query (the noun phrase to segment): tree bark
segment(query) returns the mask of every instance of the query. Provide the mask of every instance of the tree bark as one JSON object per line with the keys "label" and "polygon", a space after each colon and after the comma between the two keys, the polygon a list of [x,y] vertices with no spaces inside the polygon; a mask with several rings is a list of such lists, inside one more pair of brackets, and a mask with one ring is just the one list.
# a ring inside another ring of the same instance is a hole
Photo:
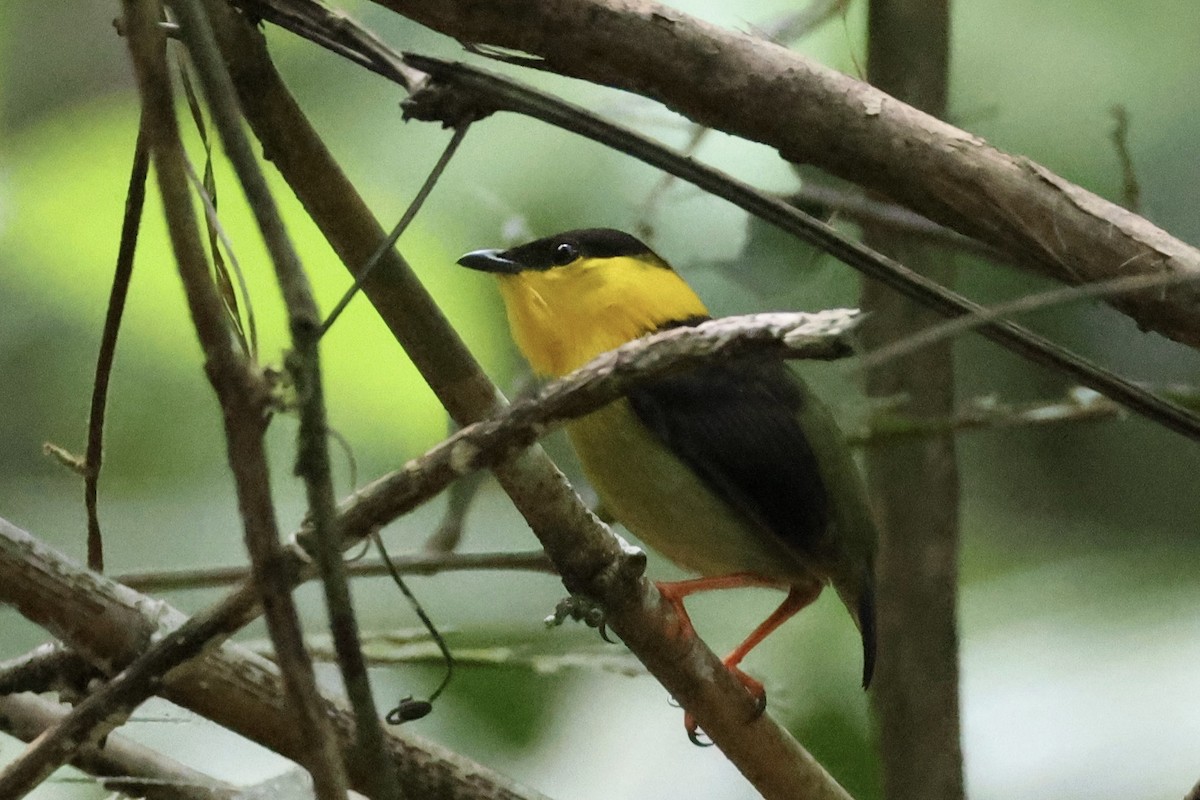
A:
{"label": "tree bark", "polygon": [[[878,567],[879,625],[879,663],[873,699],[880,740],[884,796],[890,800],[961,800],[963,792],[959,715],[956,606],[957,586],[959,483],[953,433],[947,433],[872,447],[867,456],[869,484],[883,527]],[[949,0],[870,0],[868,30],[868,77],[876,87],[933,115],[944,114],[947,97],[950,23]],[[915,419],[949,419],[955,412],[952,344],[945,342],[870,370],[866,383],[869,396],[900,401],[893,411]],[[876,349],[938,322],[936,316],[879,284],[867,280],[862,290],[862,307],[871,313],[864,335],[868,349]],[[954,282],[954,266],[945,252],[924,248],[894,230],[867,226],[867,243],[950,288]]]}

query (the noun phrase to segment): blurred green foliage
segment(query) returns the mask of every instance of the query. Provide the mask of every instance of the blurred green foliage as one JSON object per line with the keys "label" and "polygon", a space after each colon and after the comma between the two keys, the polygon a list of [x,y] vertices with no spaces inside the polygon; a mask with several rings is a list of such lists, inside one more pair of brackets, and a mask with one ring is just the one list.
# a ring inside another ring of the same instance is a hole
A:
{"label": "blurred green foliage", "polygon": [[[1198,603],[1196,583],[1199,456],[1194,445],[1137,419],[1109,423],[968,434],[961,442],[964,495],[964,732],[972,797],[1178,797],[1196,780]],[[116,4],[48,4],[11,0],[0,13],[0,514],[78,557],[84,548],[79,481],[39,453],[44,440],[82,451],[94,358],[111,276],[137,119],[136,99],[122,44],[110,25]],[[1124,105],[1146,213],[1181,239],[1199,241],[1200,107],[1191,99],[1200,65],[1200,9],[1193,0],[1016,0],[1002,4],[962,0],[955,6],[951,119],[1118,202],[1122,178],[1110,138],[1112,104]],[[113,569],[244,562],[215,404],[202,373],[156,201],[150,199],[113,381],[101,506]],[[580,674],[553,677],[493,668],[463,675],[423,731],[560,798],[663,796],[750,798],[750,790],[715,754],[690,748],[663,691],[647,680]],[[651,169],[535,122],[500,116],[478,124],[400,247],[466,340],[503,388],[520,375],[490,282],[453,265],[460,252],[583,225],[634,226],[658,177]],[[674,184],[654,210],[654,242],[719,313],[853,304],[858,279],[845,268],[689,187]],[[294,91],[386,226],[398,218],[446,140],[445,131],[399,121],[400,90],[276,30],[270,44]],[[773,707],[857,798],[878,796],[853,630],[836,603],[823,601],[756,651],[749,670],[767,679]],[[399,464],[443,436],[446,417],[396,344],[360,298],[325,341],[323,352],[332,422],[352,444],[362,481]],[[454,575],[415,582],[433,617],[482,647],[517,628],[535,638],[561,588],[542,576]],[[1106,307],[1088,303],[1041,312],[1025,321],[1140,381],[1200,383],[1197,353],[1150,335]],[[264,362],[278,363],[286,338],[270,270],[226,163],[215,163],[221,216],[251,288]],[[1065,381],[969,337],[958,346],[961,393],[1019,401],[1061,396]],[[680,146],[689,126],[648,101],[545,74],[518,76]],[[771,190],[794,189],[797,173],[766,148],[714,133],[704,139],[697,156]],[[279,180],[278,196],[323,308],[330,308],[348,284],[347,275]],[[721,651],[775,601],[763,592],[696,602],[700,631]],[[855,0],[849,14],[799,45],[806,53],[854,75],[863,63],[864,2]],[[470,516],[467,548],[528,548],[533,541],[502,496],[488,489]],[[986,303],[1047,286],[1023,272],[957,257],[961,289]],[[458,45],[361,2],[349,8],[395,46],[461,58]],[[731,4],[690,0],[679,8],[742,30],[796,7],[783,0]],[[282,520],[291,526],[304,511],[290,471],[294,422],[282,417],[271,432]],[[809,369],[852,427],[867,411],[844,364]],[[410,615],[382,581],[357,586],[367,626],[411,625]],[[398,550],[416,546],[437,524],[436,504],[395,525],[388,538]],[[42,637],[9,611],[0,616],[9,657]],[[380,673],[389,693],[432,682],[434,673],[417,668]],[[47,785],[37,796],[103,796],[96,789]],[[187,609],[200,608],[215,592],[185,592],[169,598]],[[314,627],[324,625],[319,603],[307,588],[300,596]],[[671,576],[671,567],[653,560],[653,575]]]}

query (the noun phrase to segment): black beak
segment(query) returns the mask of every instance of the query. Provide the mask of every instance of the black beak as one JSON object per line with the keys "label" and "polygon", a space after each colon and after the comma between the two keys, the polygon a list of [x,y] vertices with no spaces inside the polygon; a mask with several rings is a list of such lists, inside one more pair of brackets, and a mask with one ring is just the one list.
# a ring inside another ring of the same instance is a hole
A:
{"label": "black beak", "polygon": [[480,271],[502,274],[514,274],[522,270],[522,266],[517,262],[506,258],[503,251],[492,249],[471,251],[459,258],[457,262],[461,266]]}

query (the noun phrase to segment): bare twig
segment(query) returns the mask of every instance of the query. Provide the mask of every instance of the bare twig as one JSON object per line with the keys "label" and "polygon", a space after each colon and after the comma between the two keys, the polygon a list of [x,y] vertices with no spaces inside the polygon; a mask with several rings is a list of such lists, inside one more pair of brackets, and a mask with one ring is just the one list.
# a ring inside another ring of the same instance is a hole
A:
{"label": "bare twig", "polygon": [[1089,389],[1077,387],[1061,400],[1014,405],[1004,404],[988,398],[978,399],[956,409],[952,415],[942,418],[916,418],[890,411],[873,414],[867,430],[859,434],[846,436],[851,445],[869,447],[902,439],[926,437],[933,434],[956,433],[987,429],[1020,428],[1105,420],[1119,418],[1124,411],[1120,406]]}
{"label": "bare twig", "polygon": [[1126,208],[1135,213],[1141,213],[1141,190],[1129,146],[1129,114],[1124,105],[1117,104],[1112,107],[1111,112],[1115,123],[1111,135],[1123,178],[1123,201]]}
{"label": "bare twig", "polygon": [[145,186],[150,160],[143,127],[140,123],[129,181],[117,258],[95,372],[88,424],[88,434],[84,467],[85,501],[88,528],[87,547],[89,568],[101,572],[104,568],[103,543],[98,514],[98,485],[103,456],[103,438],[108,389],[120,326],[131,277],[145,194]]}
{"label": "bare twig", "polygon": [[1165,283],[1194,282],[1200,283],[1200,276],[1172,274],[1168,275],[1136,275],[1080,286],[1058,288],[1028,295],[981,309],[978,313],[937,323],[874,350],[864,356],[857,368],[867,369],[896,360],[929,346],[944,342],[997,319],[1010,318],[1022,313],[1093,299],[1158,288]]}
{"label": "bare twig", "polygon": [[967,237],[928,219],[904,207],[879,199],[865,196],[861,192],[820,184],[810,180],[804,182],[800,189],[786,195],[787,200],[817,218],[825,218],[832,213],[858,223],[886,229],[951,249],[985,257],[995,261],[1006,261],[1013,266],[1022,267],[1021,262],[1013,263],[1000,251],[978,240]]}
{"label": "bare twig", "polygon": [[[553,574],[553,568],[543,552],[537,551],[505,553],[476,553],[430,552],[391,557],[392,563],[401,574],[431,575],[449,572],[472,570],[532,571]],[[133,589],[147,593],[226,586],[244,581],[249,577],[249,569],[245,567],[218,567],[206,569],[186,569],[139,572],[113,576],[115,580]],[[362,560],[347,563],[346,572],[355,577],[380,577],[388,574],[387,566],[380,560]]]}
{"label": "bare twig", "polygon": [[344,309],[358,292],[383,254],[393,248],[403,233],[411,223],[445,170],[450,160],[457,151],[470,127],[471,119],[466,119],[455,127],[454,133],[420,188],[391,232],[356,274],[352,285],[335,306],[322,325],[321,334],[327,332]]}

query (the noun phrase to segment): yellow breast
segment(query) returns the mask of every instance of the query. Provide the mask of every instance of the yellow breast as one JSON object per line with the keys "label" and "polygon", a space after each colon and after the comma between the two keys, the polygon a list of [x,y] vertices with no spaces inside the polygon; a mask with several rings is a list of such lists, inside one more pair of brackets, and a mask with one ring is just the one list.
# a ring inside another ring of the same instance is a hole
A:
{"label": "yellow breast", "polygon": [[655,330],[665,323],[708,314],[701,300],[672,269],[629,257],[583,259],[568,267],[497,276],[515,342],[536,372],[558,377],[577,368],[596,356]]}

